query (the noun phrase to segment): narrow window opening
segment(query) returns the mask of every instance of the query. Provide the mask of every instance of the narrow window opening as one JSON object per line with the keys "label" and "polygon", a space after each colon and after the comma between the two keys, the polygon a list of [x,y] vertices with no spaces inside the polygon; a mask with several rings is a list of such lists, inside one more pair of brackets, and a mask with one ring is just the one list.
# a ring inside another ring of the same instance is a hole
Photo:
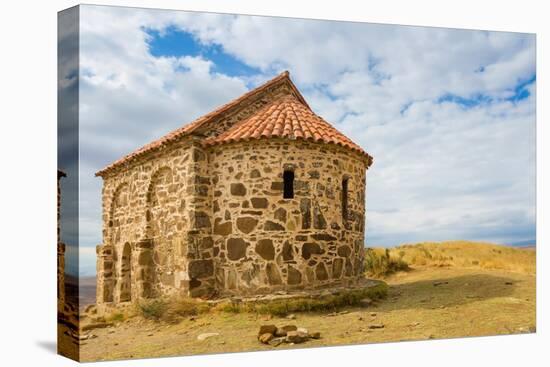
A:
{"label": "narrow window opening", "polygon": [[289,170],[285,170],[283,175],[284,183],[284,189],[283,198],[287,199],[294,198],[294,171]]}
{"label": "narrow window opening", "polygon": [[343,221],[347,221],[348,215],[348,183],[349,179],[345,177],[342,181],[342,215]]}

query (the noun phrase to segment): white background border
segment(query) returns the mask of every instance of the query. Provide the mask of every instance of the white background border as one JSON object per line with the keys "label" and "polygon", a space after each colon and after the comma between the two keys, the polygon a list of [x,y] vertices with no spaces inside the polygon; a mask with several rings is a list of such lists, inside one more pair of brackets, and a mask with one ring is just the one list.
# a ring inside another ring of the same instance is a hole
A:
{"label": "white background border", "polygon": [[[0,14],[0,102],[0,194],[1,241],[0,270],[0,335],[1,341],[0,364],[6,366],[63,366],[76,364],[55,354],[56,324],[56,222],[55,200],[56,182],[56,70],[57,11],[76,5],[74,1],[57,0],[41,1],[12,1],[2,2]],[[537,33],[537,302],[537,334],[524,335],[378,344],[283,351],[228,354],[100,363],[101,365],[162,366],[212,366],[229,365],[248,366],[341,365],[345,364],[427,366],[537,366],[549,363],[548,272],[543,266],[547,255],[547,241],[550,224],[544,214],[544,206],[548,207],[549,198],[543,187],[548,186],[549,144],[548,128],[541,124],[549,114],[544,102],[549,81],[545,68],[550,67],[548,56],[550,23],[544,1],[523,0],[514,2],[478,0],[433,1],[423,0],[389,0],[377,1],[337,0],[326,3],[315,1],[281,0],[267,2],[248,0],[148,0],[93,2],[97,4],[134,6],[203,11],[416,25],[526,32]]]}

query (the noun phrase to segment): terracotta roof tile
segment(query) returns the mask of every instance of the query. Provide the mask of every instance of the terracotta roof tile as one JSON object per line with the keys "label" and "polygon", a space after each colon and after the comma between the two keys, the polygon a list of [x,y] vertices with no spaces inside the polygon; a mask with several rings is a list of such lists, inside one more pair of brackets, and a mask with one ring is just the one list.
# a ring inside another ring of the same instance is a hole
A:
{"label": "terracotta roof tile", "polygon": [[312,111],[307,103],[290,79],[287,70],[273,79],[209,113],[153,142],[144,146],[109,165],[97,172],[95,176],[102,176],[114,168],[128,163],[141,156],[166,146],[184,136],[191,135],[201,127],[214,120],[225,113],[238,109],[240,104],[260,94],[269,88],[279,83],[288,82],[293,94],[282,97],[268,104],[248,118],[237,123],[224,132],[217,136],[205,139],[203,144],[212,145],[248,139],[256,139],[276,137],[294,139],[307,139],[315,141],[336,144],[356,151],[366,156],[370,165],[373,159],[361,148]]}
{"label": "terracotta roof tile", "polygon": [[136,158],[145,154],[163,147],[172,142],[180,138],[191,134],[202,126],[223,114],[232,110],[244,101],[253,97],[261,93],[267,89],[282,82],[288,82],[291,88],[302,102],[307,105],[307,103],[301,95],[290,79],[288,71],[284,71],[279,75],[256,88],[229,102],[191,122],[148,144],[112,163],[96,173],[95,176],[101,176],[116,167],[130,162]]}
{"label": "terracotta roof tile", "polygon": [[307,106],[302,103],[294,95],[287,95],[276,100],[265,106],[252,116],[238,123],[218,136],[209,138],[204,141],[204,145],[213,145],[252,139],[270,138],[275,137],[293,139],[306,139],[321,142],[334,144],[348,148],[370,157],[363,149],[337,130],[329,123],[317,115]]}

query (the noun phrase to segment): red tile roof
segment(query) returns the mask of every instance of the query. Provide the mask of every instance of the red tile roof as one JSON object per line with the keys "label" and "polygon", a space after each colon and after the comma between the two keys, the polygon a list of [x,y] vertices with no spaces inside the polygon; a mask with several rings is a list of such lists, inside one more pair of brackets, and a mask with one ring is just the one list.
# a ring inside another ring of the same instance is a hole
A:
{"label": "red tile roof", "polygon": [[272,137],[284,137],[294,139],[306,139],[341,145],[361,153],[369,158],[369,166],[373,159],[358,146],[338,131],[328,123],[312,112],[309,106],[289,77],[289,72],[285,71],[262,85],[244,94],[240,97],[189,123],[123,157],[107,166],[94,175],[102,176],[116,167],[129,163],[135,159],[148,153],[162,148],[184,136],[191,135],[202,127],[223,115],[239,109],[240,105],[248,100],[252,100],[267,89],[279,84],[288,83],[293,94],[276,100],[266,106],[249,118],[237,123],[226,131],[216,137],[206,139],[204,143],[210,145],[245,139]]}
{"label": "red tile roof", "polygon": [[331,143],[351,149],[367,156],[369,156],[363,149],[341,133],[329,123],[317,115],[308,107],[302,103],[294,95],[288,95],[279,98],[267,105],[250,117],[236,124],[218,136],[206,139],[204,143],[210,145],[227,143],[244,140],[279,137],[281,138],[311,140],[317,142]]}

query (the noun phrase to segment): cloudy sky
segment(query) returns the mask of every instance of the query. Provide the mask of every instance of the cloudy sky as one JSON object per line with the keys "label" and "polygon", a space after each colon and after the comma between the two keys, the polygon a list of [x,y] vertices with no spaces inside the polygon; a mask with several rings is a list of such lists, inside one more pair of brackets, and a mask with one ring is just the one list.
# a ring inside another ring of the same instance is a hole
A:
{"label": "cloudy sky", "polygon": [[80,248],[80,274],[95,273],[95,245],[101,243],[101,179],[94,177],[94,172],[122,156],[227,102],[286,69],[314,110],[360,145],[374,157],[374,163],[367,175],[367,223],[366,242],[368,246],[389,246],[416,241],[462,239],[515,243],[535,239],[535,35],[526,34],[263,17],[225,15],[93,6],[82,6],[80,16]]}

